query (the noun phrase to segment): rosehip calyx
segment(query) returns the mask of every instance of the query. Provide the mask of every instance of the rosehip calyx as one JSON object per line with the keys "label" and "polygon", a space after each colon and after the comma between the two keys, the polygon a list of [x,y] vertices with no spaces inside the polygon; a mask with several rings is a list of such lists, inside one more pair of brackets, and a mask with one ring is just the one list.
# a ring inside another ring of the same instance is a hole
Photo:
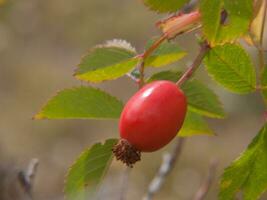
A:
{"label": "rosehip calyx", "polygon": [[133,96],[130,99],[125,106],[120,116],[119,127],[121,138],[117,145],[114,146],[113,151],[117,159],[132,167],[135,162],[140,160],[141,152],[153,152],[163,147],[171,141],[175,137],[182,126],[186,114],[187,106],[186,98],[184,94],[177,85],[169,81],[156,81],[146,85],[142,88]]}

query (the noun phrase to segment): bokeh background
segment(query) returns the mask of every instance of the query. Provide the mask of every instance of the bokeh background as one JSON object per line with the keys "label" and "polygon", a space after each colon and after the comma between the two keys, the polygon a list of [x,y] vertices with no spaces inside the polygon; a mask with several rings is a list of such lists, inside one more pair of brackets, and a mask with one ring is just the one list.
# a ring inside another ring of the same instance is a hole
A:
{"label": "bokeh background", "polygon": [[[92,144],[103,140],[107,138],[118,137],[117,121],[77,120],[51,120],[35,121],[31,117],[38,112],[43,104],[59,90],[79,85],[87,85],[73,78],[73,72],[82,55],[91,47],[113,38],[121,38],[130,41],[141,53],[146,41],[150,38],[161,33],[154,26],[155,22],[163,17],[148,10],[140,0],[8,0],[0,0],[0,147],[0,165],[7,165],[16,168],[25,168],[31,158],[38,158],[40,163],[34,185],[34,196],[36,200],[58,200],[63,199],[63,193],[64,177],[70,165],[81,152]],[[193,196],[206,176],[210,160],[217,159],[219,163],[216,178],[206,200],[217,200],[219,177],[225,167],[244,150],[251,140],[260,129],[264,122],[262,115],[264,106],[259,94],[240,96],[232,94],[217,86],[206,74],[203,68],[197,74],[198,78],[213,88],[220,97],[228,114],[227,120],[209,120],[210,125],[217,133],[216,137],[200,136],[192,137],[187,139],[182,155],[174,170],[167,180],[165,185],[154,200],[190,200]],[[138,163],[131,172],[127,196],[129,200],[141,199],[161,162],[162,154],[172,149],[173,143],[158,152],[143,155],[142,162]],[[100,199],[115,200],[119,199],[125,167],[120,162],[113,162],[106,179],[101,189]],[[115,81],[106,82],[97,86],[126,101],[138,88],[127,77],[123,77]],[[195,56],[198,48],[195,33],[177,38],[177,43],[185,50],[189,52],[188,56],[180,62],[168,68],[183,69]],[[256,61],[256,53],[254,48],[246,47]],[[148,70],[147,75],[156,71]]]}

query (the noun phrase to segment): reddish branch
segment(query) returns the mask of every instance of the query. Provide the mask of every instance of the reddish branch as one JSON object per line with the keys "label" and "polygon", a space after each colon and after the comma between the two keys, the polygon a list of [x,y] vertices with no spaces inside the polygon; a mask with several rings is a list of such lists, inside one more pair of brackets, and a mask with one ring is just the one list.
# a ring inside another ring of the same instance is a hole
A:
{"label": "reddish branch", "polygon": [[182,76],[176,83],[178,86],[181,86],[184,82],[190,78],[191,78],[191,77],[195,71],[200,65],[201,64],[203,59],[210,48],[207,42],[205,42],[201,44],[201,47],[199,53],[196,58],[192,64],[186,71]]}
{"label": "reddish branch", "polygon": [[139,88],[141,88],[144,84],[144,73],[145,61],[160,45],[163,42],[167,39],[171,39],[182,33],[195,28],[195,24],[199,22],[201,16],[199,11],[195,11],[187,14],[180,14],[172,16],[162,21],[157,23],[157,26],[161,28],[163,32],[163,35],[158,39],[141,55],[140,54],[141,59],[138,68],[140,73]]}

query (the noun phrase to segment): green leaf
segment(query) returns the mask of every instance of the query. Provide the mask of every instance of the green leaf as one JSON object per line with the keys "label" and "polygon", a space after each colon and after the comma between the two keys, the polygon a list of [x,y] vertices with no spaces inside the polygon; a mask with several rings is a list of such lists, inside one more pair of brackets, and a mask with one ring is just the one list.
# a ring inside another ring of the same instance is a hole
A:
{"label": "green leaf", "polygon": [[165,1],[159,0],[143,0],[145,5],[149,7],[150,9],[158,12],[159,13],[166,13],[175,12],[188,2],[190,1],[188,0],[163,0]]}
{"label": "green leaf", "polygon": [[76,79],[92,82],[96,82],[95,83],[107,80],[112,80],[120,77],[124,75],[128,72],[132,70],[137,64],[139,60],[136,56],[135,49],[130,46],[127,42],[120,40],[112,40],[114,41],[109,41],[104,45],[95,47],[87,54],[83,57],[81,61],[75,74]]}
{"label": "green leaf", "polygon": [[217,96],[213,91],[200,82],[196,80],[191,80],[193,81],[187,81],[182,87],[187,97],[189,108],[189,110],[208,117],[215,118],[224,118],[225,116],[224,109],[223,111],[222,105]]}
{"label": "green leaf", "polygon": [[219,200],[234,200],[236,195],[238,191],[242,191],[244,200],[254,200],[258,199],[263,192],[267,189],[267,128],[267,124],[266,124],[259,133],[253,140],[246,150],[242,153],[240,157],[234,161],[229,167],[225,169],[220,185],[220,189]]}
{"label": "green leaf", "polygon": [[209,127],[207,123],[203,118],[203,117],[195,113],[188,111],[183,125],[181,129],[178,134],[179,136],[184,137],[192,136],[197,135],[214,135],[214,133]]}
{"label": "green leaf", "polygon": [[169,71],[162,71],[154,74],[148,79],[147,80],[148,83],[159,80],[168,80],[174,82],[174,83],[178,81],[182,74],[182,72],[178,71],[171,71],[167,70]]}
{"label": "green leaf", "polygon": [[[171,64],[179,60],[185,56],[187,54],[179,48],[179,46],[173,43],[169,42],[163,42],[145,61],[145,66],[156,67],[161,67],[166,65]],[[155,40],[150,40],[147,45],[146,49],[147,49],[152,45]]]}
{"label": "green leaf", "polygon": [[266,66],[262,74],[261,83],[263,97],[267,105],[267,66]]}
{"label": "green leaf", "polygon": [[[181,87],[185,94],[186,94],[189,108],[189,110],[208,117],[217,118],[224,118],[225,116],[221,103],[215,93],[207,87],[200,82],[196,80],[190,80],[186,82],[185,82],[182,87]],[[149,82],[157,80],[169,80],[173,82],[174,82],[178,81],[181,76],[182,72],[165,71],[164,71],[157,73],[150,77],[147,81]]]}
{"label": "green leaf", "polygon": [[[203,31],[206,37],[213,47],[216,44],[223,44],[227,42],[231,42],[244,35],[248,32],[249,26],[253,16],[253,0],[234,0],[236,1],[230,0],[202,0],[200,7],[200,10],[202,14]],[[224,24],[220,24],[221,12],[222,10],[226,10],[227,16],[227,20]]]}
{"label": "green leaf", "polygon": [[202,22],[203,28],[203,32],[206,38],[211,44],[215,43],[216,39],[216,37],[220,24],[221,12],[221,8],[223,3],[222,0],[204,0],[200,1],[200,9]]}
{"label": "green leaf", "polygon": [[244,49],[240,46],[232,44],[226,44],[221,46],[217,46],[211,49],[207,55],[204,60],[208,72],[212,77],[216,81],[223,86],[229,90],[236,93],[243,94],[255,91],[256,83],[256,79],[255,70],[253,66],[252,62],[249,56]]}
{"label": "green leaf", "polygon": [[91,87],[77,87],[79,88],[66,89],[60,92],[54,97],[50,100],[48,102],[43,108],[40,113],[35,116],[35,119],[75,119],[79,118],[90,119],[115,119],[119,117],[122,110],[123,106],[122,102],[121,102],[114,97],[98,89]]}
{"label": "green leaf", "polygon": [[117,139],[107,139],[104,144],[98,143],[95,144],[90,148],[84,151],[75,162],[71,167],[67,175],[65,185],[64,192],[67,200],[86,200],[95,197],[96,193],[103,178],[106,172],[109,167],[113,157],[112,151],[112,147],[117,143]]}

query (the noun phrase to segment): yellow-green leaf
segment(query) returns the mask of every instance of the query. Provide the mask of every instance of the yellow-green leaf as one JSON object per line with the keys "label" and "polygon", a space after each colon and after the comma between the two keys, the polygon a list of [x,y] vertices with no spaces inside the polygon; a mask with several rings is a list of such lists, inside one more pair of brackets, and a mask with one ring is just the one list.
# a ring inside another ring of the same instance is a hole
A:
{"label": "yellow-green leaf", "polygon": [[[229,42],[231,42],[244,35],[248,33],[250,23],[253,17],[253,0],[202,0],[200,6],[200,10],[202,14],[202,21],[204,34],[211,45],[214,46],[218,44],[223,44]],[[227,17],[225,22],[221,23],[221,13],[224,9]]]}
{"label": "yellow-green leaf", "polygon": [[178,136],[182,137],[186,137],[198,135],[210,135],[210,136],[214,135],[214,133],[209,127],[207,123],[202,116],[199,115],[190,111],[188,111],[186,115],[186,117],[182,127],[178,134]]}
{"label": "yellow-green leaf", "polygon": [[[179,60],[185,56],[187,54],[183,51],[182,51],[178,45],[171,42],[163,42],[145,61],[145,66],[150,67],[160,67],[165,66],[169,64],[171,64]],[[146,48],[150,47],[152,44],[154,40],[150,40],[148,43]]]}
{"label": "yellow-green leaf", "polygon": [[130,46],[130,44],[125,41],[121,40],[114,40],[112,41],[108,41],[105,45],[101,45],[96,47],[91,50],[82,58],[81,62],[78,66],[78,68],[75,73],[75,77],[78,79],[90,82],[95,82],[95,83],[107,80],[112,80],[120,77],[124,75],[133,69],[137,64],[139,60],[136,56],[136,53],[134,48]]}

